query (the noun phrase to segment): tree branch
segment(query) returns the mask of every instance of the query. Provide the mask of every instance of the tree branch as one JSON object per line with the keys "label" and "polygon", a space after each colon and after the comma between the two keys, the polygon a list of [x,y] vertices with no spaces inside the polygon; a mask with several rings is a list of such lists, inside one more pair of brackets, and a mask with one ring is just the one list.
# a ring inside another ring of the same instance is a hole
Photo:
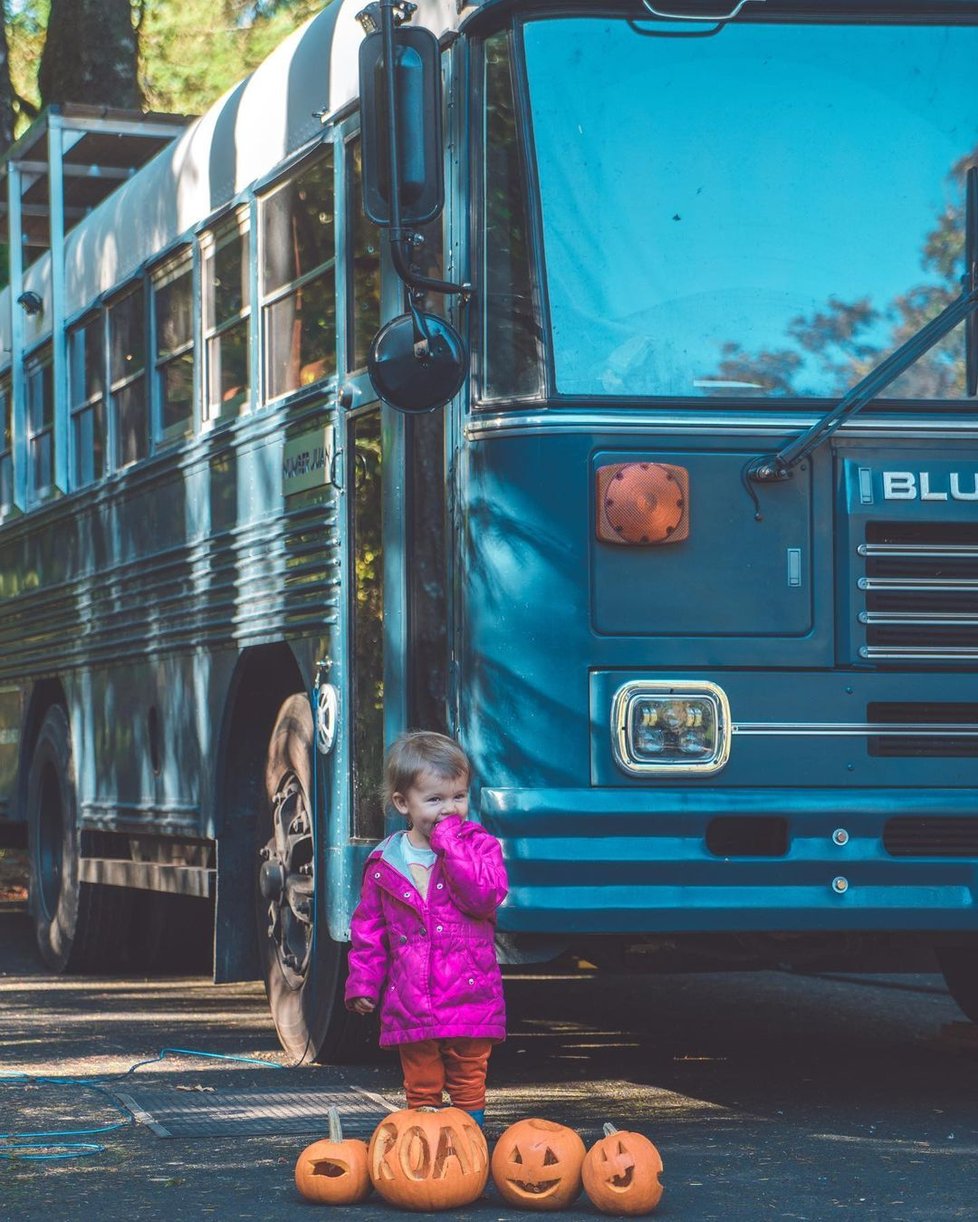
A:
{"label": "tree branch", "polygon": [[15,92],[11,95],[15,110],[31,119],[36,118],[40,112],[39,107],[34,104],[28,99]]}

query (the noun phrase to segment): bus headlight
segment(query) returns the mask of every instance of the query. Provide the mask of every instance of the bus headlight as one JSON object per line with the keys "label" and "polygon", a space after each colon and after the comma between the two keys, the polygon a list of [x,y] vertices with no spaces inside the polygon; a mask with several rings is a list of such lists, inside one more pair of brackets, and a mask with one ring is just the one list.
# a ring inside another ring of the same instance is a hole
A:
{"label": "bus headlight", "polygon": [[705,774],[717,772],[728,761],[731,729],[729,706],[725,693],[714,683],[694,681],[635,681],[620,687],[612,702],[611,729],[614,754],[618,766],[632,775],[663,774]]}

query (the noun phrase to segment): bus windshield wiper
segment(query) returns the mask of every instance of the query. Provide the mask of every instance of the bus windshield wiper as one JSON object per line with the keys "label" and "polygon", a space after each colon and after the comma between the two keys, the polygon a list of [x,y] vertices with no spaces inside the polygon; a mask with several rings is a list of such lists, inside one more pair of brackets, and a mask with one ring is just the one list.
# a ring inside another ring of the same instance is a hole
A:
{"label": "bus windshield wiper", "polygon": [[966,177],[965,271],[962,278],[963,290],[960,296],[920,329],[849,390],[834,408],[802,434],[772,455],[761,456],[749,462],[745,470],[746,478],[758,483],[771,483],[791,478],[793,469],[841,426],[886,389],[897,377],[908,369],[961,322],[966,320],[966,362],[967,394],[973,397],[978,391],[978,211],[978,167],[969,167]]}

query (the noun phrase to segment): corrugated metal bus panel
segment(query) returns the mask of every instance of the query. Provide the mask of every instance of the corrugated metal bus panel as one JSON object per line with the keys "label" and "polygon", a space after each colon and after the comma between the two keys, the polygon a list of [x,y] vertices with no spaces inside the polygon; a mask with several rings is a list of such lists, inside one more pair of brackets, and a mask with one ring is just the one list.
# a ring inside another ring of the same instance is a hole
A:
{"label": "corrugated metal bus panel", "polygon": [[[313,632],[336,620],[340,560],[335,553],[337,524],[335,507],[318,503],[292,509],[279,517],[266,510],[260,518],[210,540],[185,541],[164,550],[138,547],[136,539],[122,540],[111,526],[105,533],[134,557],[99,566],[99,547],[63,546],[64,521],[53,515],[46,531],[21,536],[0,548],[0,566],[9,590],[0,627],[0,675],[11,677],[50,665],[52,652],[66,668],[108,658],[118,662],[129,656],[223,642],[241,645],[273,631]],[[101,505],[74,522],[73,542],[90,532]],[[113,505],[109,516],[133,515],[132,505]],[[45,583],[45,572],[55,579]]]}

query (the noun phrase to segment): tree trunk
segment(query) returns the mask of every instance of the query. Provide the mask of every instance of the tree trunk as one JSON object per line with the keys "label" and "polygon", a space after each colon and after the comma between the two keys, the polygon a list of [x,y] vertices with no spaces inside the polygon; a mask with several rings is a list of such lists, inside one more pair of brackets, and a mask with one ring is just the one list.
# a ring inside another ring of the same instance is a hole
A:
{"label": "tree trunk", "polygon": [[52,0],[45,44],[37,77],[43,105],[71,102],[95,104],[137,110],[140,106],[137,72],[136,34],[132,21],[131,0]]}
{"label": "tree trunk", "polygon": [[13,91],[10,74],[6,21],[7,17],[5,0],[0,0],[0,156],[13,142],[14,120]]}

